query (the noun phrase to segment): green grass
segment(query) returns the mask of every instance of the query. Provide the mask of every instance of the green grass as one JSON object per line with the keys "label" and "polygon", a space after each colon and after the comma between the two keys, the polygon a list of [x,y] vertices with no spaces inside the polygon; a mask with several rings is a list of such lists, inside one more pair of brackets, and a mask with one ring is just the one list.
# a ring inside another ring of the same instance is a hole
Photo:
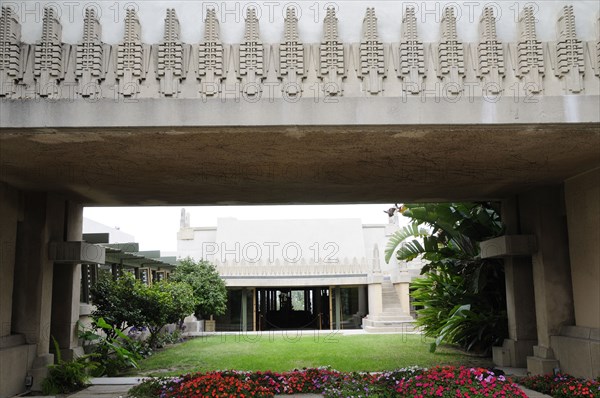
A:
{"label": "green grass", "polygon": [[221,335],[199,338],[165,349],[140,362],[140,369],[132,370],[131,374],[152,375],[175,375],[190,372],[231,369],[253,371],[261,370],[286,371],[296,368],[328,366],[340,371],[381,371],[416,365],[426,367],[441,365],[491,366],[490,359],[470,356],[449,347],[439,347],[436,353],[429,353],[429,347],[432,341],[417,335],[358,335],[344,336],[334,333],[317,335],[307,331],[301,338],[292,333],[287,338],[279,333],[275,335],[266,333],[259,335]]}

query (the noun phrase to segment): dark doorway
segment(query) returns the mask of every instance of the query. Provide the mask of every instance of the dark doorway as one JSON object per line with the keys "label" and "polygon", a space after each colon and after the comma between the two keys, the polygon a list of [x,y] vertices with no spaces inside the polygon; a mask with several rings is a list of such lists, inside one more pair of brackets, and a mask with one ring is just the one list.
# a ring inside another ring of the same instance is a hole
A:
{"label": "dark doorway", "polygon": [[313,287],[309,288],[291,287],[278,287],[276,288],[262,288],[256,289],[256,317],[259,330],[281,330],[292,329],[296,330],[307,329],[330,329],[330,287]]}

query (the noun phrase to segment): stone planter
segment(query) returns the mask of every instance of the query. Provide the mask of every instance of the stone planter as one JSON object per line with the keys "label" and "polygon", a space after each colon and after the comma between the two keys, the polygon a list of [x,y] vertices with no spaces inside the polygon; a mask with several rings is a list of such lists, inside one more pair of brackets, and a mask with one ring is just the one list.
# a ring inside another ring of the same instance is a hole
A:
{"label": "stone planter", "polygon": [[207,332],[215,332],[216,325],[216,321],[212,319],[212,316],[210,320],[205,320],[204,323],[204,331]]}

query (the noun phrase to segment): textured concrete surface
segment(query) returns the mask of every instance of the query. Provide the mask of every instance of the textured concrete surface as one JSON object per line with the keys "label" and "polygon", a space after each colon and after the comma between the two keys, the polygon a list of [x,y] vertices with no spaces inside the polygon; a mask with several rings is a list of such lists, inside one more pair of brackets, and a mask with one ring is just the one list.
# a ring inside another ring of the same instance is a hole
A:
{"label": "textured concrete surface", "polygon": [[69,398],[93,398],[97,397],[110,398],[123,398],[127,396],[127,393],[132,386],[130,385],[94,385],[73,395],[69,396]]}
{"label": "textured concrete surface", "polygon": [[479,199],[501,198],[536,186],[557,183],[599,165],[600,132],[596,123],[575,125],[415,126],[326,126],[210,127],[83,129],[4,129],[0,137],[0,179],[18,188],[64,192],[82,199],[85,204],[117,205],[319,203],[374,203],[400,201]]}
{"label": "textured concrete surface", "polygon": [[95,386],[108,385],[115,386],[119,385],[126,386],[131,386],[139,384],[145,377],[99,377],[97,378],[92,378],[90,381],[91,384]]}
{"label": "textured concrete surface", "polygon": [[527,395],[530,398],[551,398],[551,396],[544,394],[519,386]]}

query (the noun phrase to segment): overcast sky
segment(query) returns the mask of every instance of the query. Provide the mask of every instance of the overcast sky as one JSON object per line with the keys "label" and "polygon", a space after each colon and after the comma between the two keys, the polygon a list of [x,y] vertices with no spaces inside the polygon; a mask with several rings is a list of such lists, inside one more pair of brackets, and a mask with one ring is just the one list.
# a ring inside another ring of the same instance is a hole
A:
{"label": "overcast sky", "polygon": [[[191,214],[190,226],[196,227],[216,226],[217,218],[230,217],[245,220],[280,219],[356,218],[360,218],[363,224],[384,224],[388,223],[388,216],[382,212],[394,204],[370,204],[368,205],[305,205],[269,206],[185,206],[186,210]],[[140,246],[140,250],[159,250],[167,252],[176,251],[176,234],[179,229],[181,207],[164,207],[103,207],[85,208],[83,216],[111,227],[117,227],[122,231],[133,235]]]}

